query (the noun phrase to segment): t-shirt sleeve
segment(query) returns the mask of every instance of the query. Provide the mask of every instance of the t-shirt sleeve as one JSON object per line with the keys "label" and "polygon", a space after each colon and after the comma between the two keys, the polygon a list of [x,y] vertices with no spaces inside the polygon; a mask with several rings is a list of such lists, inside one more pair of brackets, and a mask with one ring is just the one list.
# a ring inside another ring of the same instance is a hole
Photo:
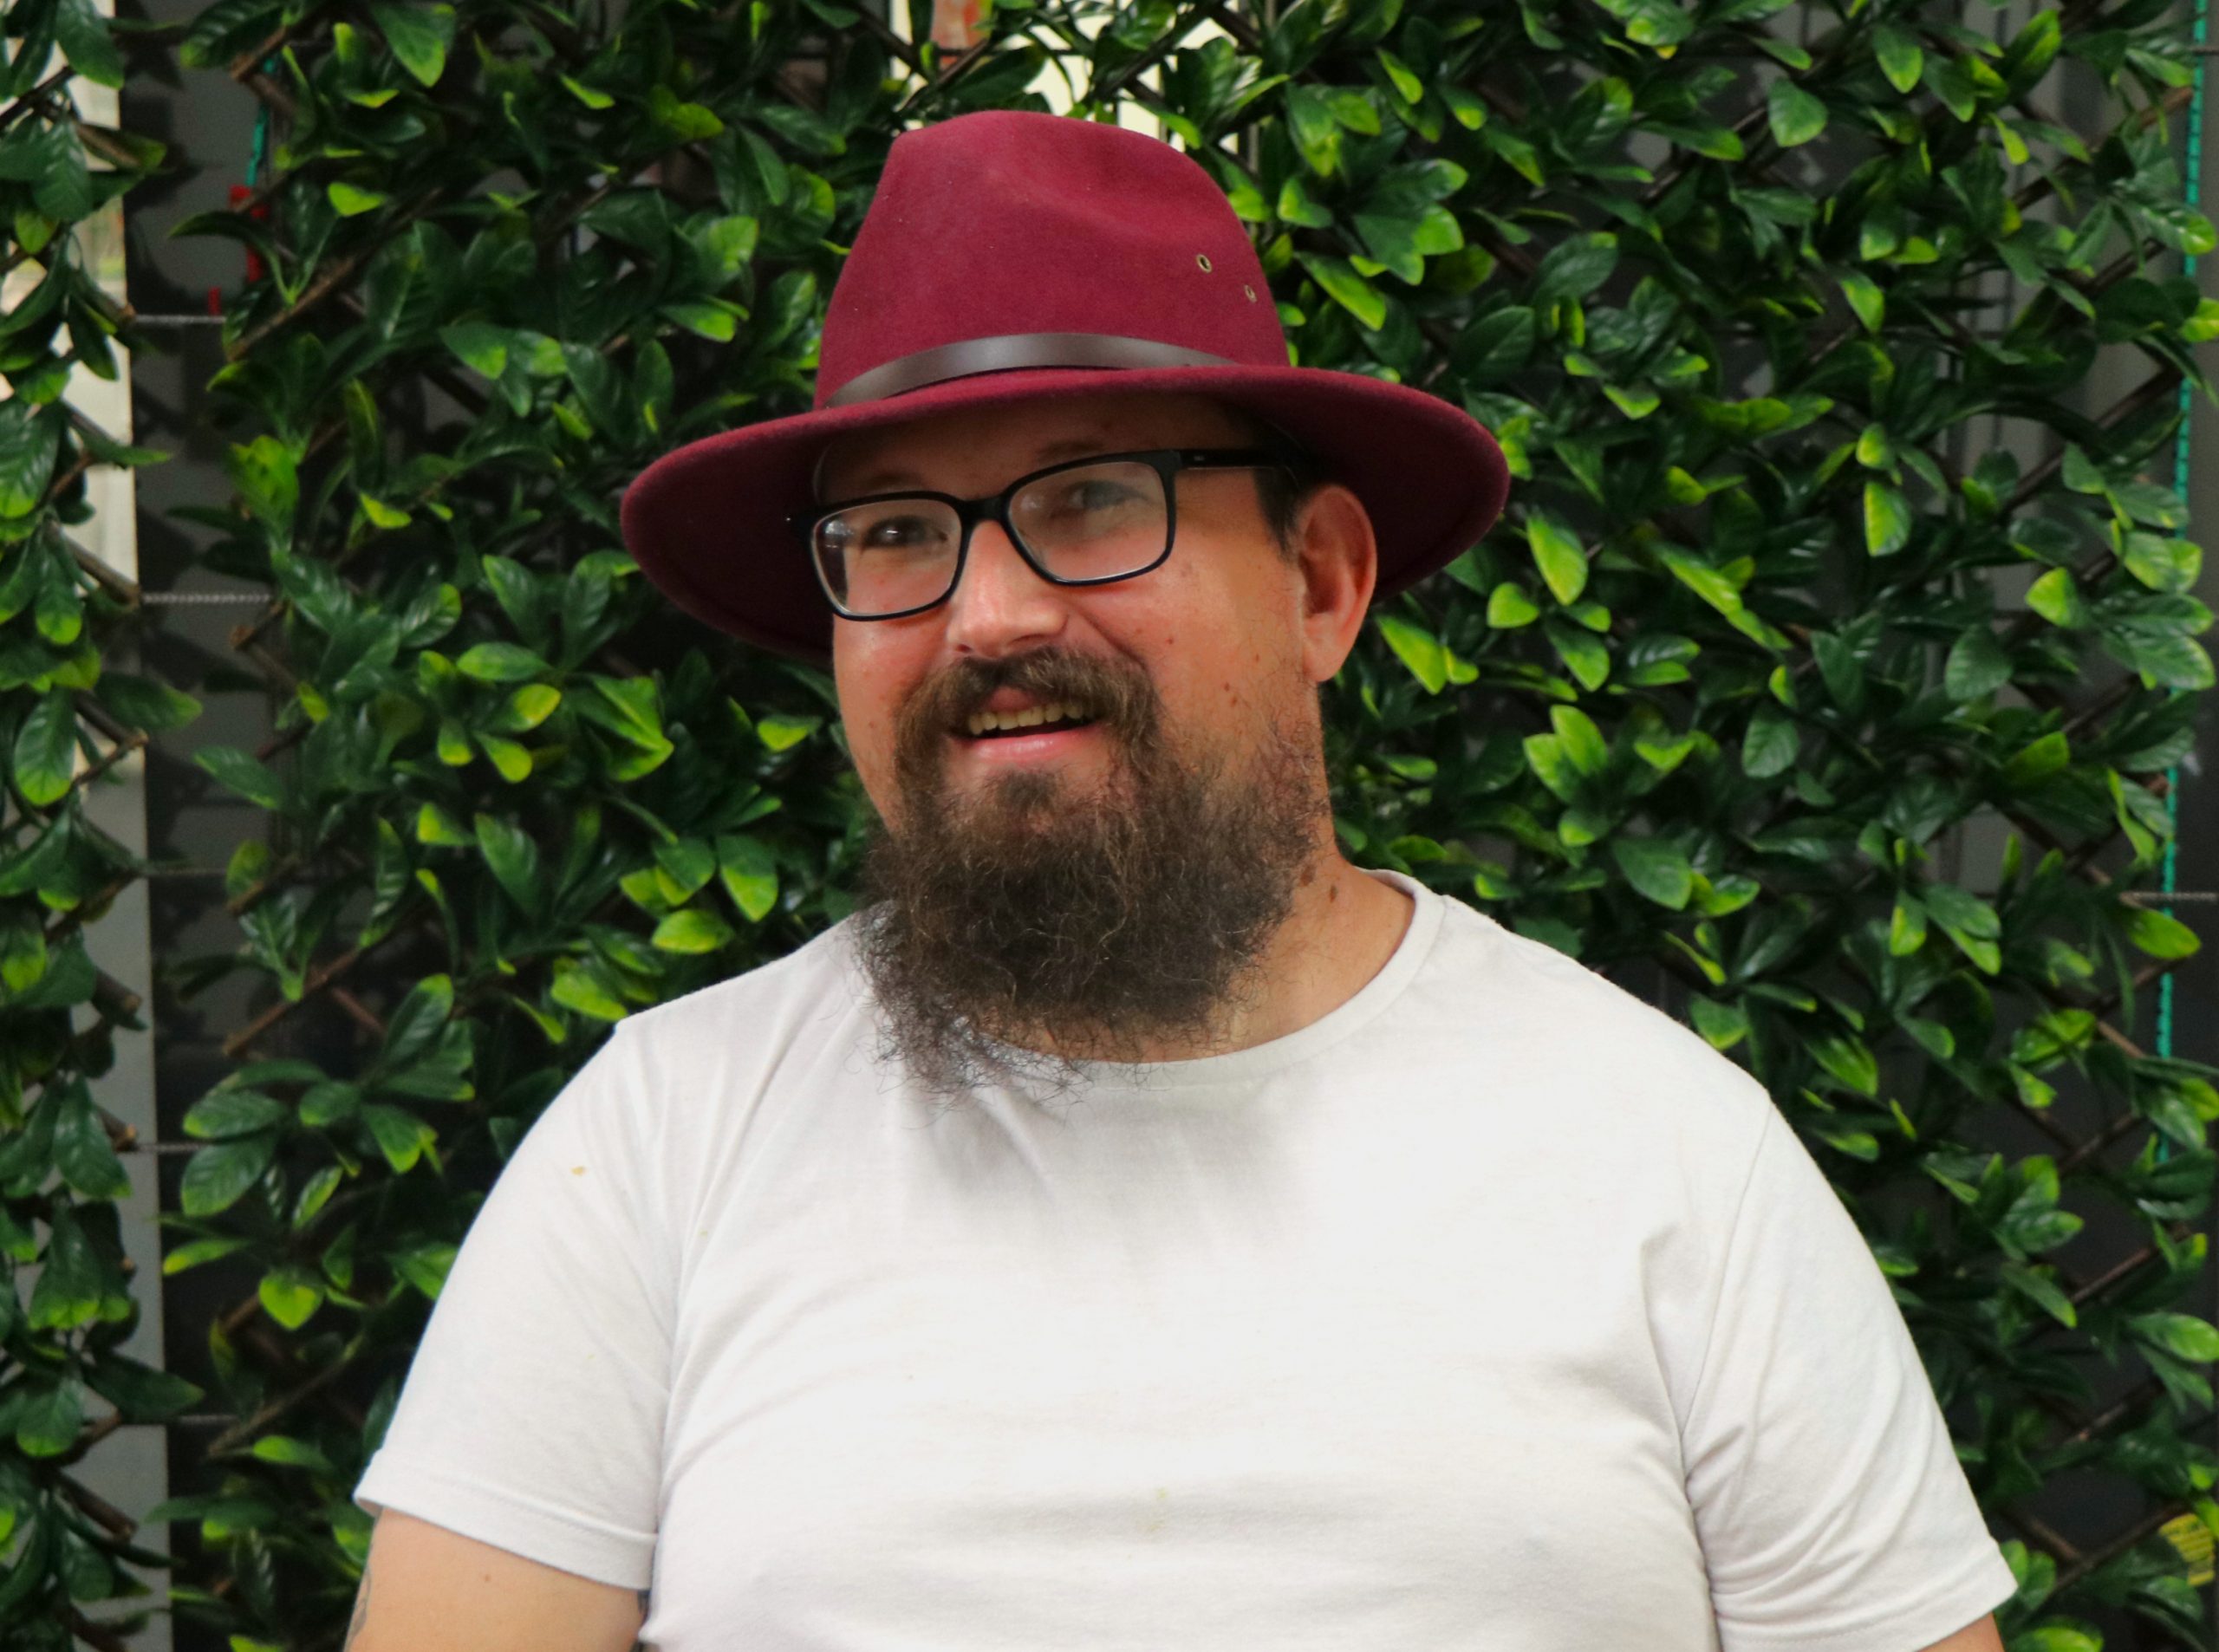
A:
{"label": "t-shirt sleeve", "polygon": [[355,1490],[354,1501],[373,1512],[387,1506],[546,1564],[614,1585],[640,1590],[651,1583],[673,1324],[674,1272],[659,1214],[669,1208],[645,1126],[648,1100],[621,1024],[520,1140],[467,1232],[432,1313],[385,1436]]}
{"label": "t-shirt sleeve", "polygon": [[1770,1102],[1726,1249],[1716,1310],[1683,1437],[1688,1482],[1723,1652],[1918,1652],[1984,1616],[2014,1593],[2014,1578],[1972,1494],[1916,1346],[1867,1243],[1808,1152]]}

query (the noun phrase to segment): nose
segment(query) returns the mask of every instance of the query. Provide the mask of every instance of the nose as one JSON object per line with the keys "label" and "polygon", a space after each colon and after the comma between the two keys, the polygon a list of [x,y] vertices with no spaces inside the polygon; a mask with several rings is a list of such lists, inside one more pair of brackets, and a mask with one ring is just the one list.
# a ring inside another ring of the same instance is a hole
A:
{"label": "nose", "polygon": [[961,576],[945,608],[947,641],[955,653],[994,659],[1022,651],[1059,634],[1068,616],[1064,592],[1034,571],[999,524],[984,520],[975,526]]}

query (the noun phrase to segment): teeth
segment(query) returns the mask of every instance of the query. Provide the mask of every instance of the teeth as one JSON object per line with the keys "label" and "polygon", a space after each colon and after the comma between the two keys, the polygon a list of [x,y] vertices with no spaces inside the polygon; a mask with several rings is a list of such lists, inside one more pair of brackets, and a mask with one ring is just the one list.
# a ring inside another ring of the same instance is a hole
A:
{"label": "teeth", "polygon": [[1086,714],[1083,707],[1070,702],[1051,702],[1042,706],[1009,712],[982,712],[973,714],[967,720],[967,731],[973,738],[992,731],[1031,727],[1067,719],[1077,720],[1083,719]]}

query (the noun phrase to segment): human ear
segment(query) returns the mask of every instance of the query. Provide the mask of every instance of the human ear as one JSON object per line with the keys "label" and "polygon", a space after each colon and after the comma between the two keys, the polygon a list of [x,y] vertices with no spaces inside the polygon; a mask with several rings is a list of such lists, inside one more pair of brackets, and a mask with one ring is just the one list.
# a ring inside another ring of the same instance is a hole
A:
{"label": "human ear", "polygon": [[1326,482],[1305,498],[1294,533],[1302,600],[1302,660],[1305,674],[1314,682],[1325,682],[1339,671],[1363,624],[1376,582],[1377,551],[1374,529],[1361,500],[1344,485]]}

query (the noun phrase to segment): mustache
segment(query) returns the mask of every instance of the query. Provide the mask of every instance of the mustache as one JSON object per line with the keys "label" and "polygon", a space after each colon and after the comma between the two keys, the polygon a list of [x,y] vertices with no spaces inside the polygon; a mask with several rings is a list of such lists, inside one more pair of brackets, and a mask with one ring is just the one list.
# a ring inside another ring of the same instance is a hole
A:
{"label": "mustache", "polygon": [[1160,717],[1160,701],[1143,669],[1124,660],[1059,649],[1031,651],[994,660],[961,658],[919,686],[897,717],[897,759],[909,772],[923,774],[935,767],[942,738],[958,730],[999,690],[1011,687],[1037,699],[1075,700],[1087,706],[1107,731],[1133,746],[1151,738]]}

